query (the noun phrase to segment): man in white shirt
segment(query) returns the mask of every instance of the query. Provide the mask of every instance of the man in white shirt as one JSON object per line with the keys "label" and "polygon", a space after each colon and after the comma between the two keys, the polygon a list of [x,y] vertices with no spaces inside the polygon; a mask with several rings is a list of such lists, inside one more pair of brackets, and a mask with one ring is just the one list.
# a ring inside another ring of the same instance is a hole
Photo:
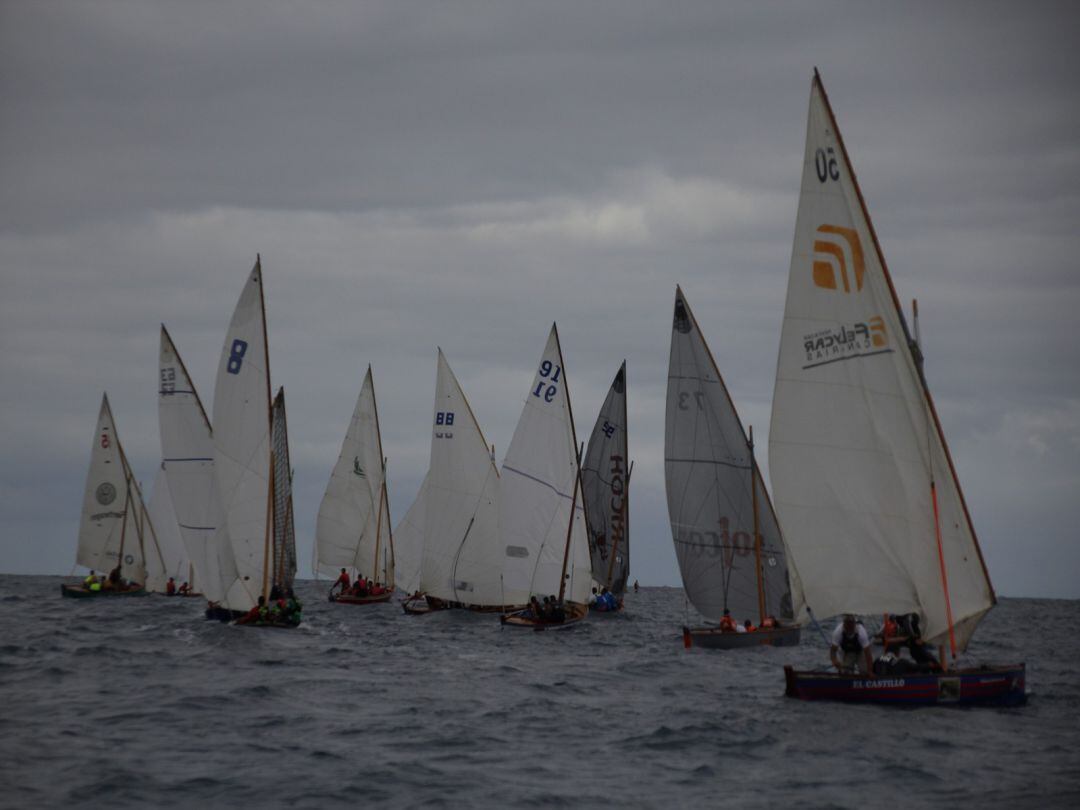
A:
{"label": "man in white shirt", "polygon": [[832,663],[840,672],[854,671],[857,666],[862,674],[869,676],[873,673],[872,662],[871,641],[863,625],[857,622],[852,614],[845,614],[841,623],[837,625],[832,634],[830,656]]}

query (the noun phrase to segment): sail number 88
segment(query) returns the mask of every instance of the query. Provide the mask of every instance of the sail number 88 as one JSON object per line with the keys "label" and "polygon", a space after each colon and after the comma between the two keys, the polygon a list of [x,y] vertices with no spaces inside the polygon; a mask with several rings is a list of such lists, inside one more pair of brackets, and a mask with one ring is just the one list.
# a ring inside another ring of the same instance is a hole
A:
{"label": "sail number 88", "polygon": [[552,402],[557,394],[558,390],[557,384],[561,374],[561,367],[557,365],[553,365],[550,360],[544,360],[539,367],[539,373],[541,378],[532,394],[537,397],[541,397],[547,402]]}
{"label": "sail number 88", "polygon": [[826,149],[818,148],[815,153],[815,167],[818,178],[820,182],[825,183],[828,179],[839,180],[839,172],[833,146]]}

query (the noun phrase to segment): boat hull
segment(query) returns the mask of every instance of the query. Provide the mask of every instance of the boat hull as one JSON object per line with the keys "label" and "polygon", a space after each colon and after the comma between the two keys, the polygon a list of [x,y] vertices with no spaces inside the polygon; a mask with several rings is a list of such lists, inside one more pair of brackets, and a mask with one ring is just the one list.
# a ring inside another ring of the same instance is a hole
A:
{"label": "boat hull", "polygon": [[873,678],[823,671],[797,671],[789,665],[785,667],[786,695],[805,700],[819,700],[913,706],[928,705],[995,705],[1004,706],[1021,705],[1026,701],[1025,684],[1025,663],[1013,665],[968,668],[939,673],[888,675]]}
{"label": "boat hull", "polygon": [[389,602],[393,595],[391,591],[387,591],[386,593],[372,596],[358,596],[334,594],[329,594],[329,602],[336,603],[354,605],[363,605],[383,603]]}
{"label": "boat hull", "polygon": [[523,610],[500,616],[501,626],[531,629],[537,631],[570,629],[584,619],[588,614],[588,606],[574,603],[567,603],[564,608],[566,615],[565,621],[560,622],[546,621],[532,616]]}
{"label": "boat hull", "polygon": [[402,603],[404,612],[408,615],[425,615],[435,611],[450,610],[463,610],[475,613],[494,614],[500,614],[524,609],[524,606],[478,605],[471,605],[443,600],[432,596],[425,595],[418,597],[411,597]]}
{"label": "boat hull", "polygon": [[699,627],[693,628],[683,626],[683,644],[688,649],[693,646],[709,649],[738,649],[765,646],[794,646],[800,643],[801,628],[797,626],[764,629],[743,633],[723,631],[716,627]]}
{"label": "boat hull", "polygon": [[148,592],[142,587],[122,591],[112,590],[106,590],[92,591],[82,586],[73,586],[62,584],[61,589],[62,596],[70,598],[124,597],[145,596]]}

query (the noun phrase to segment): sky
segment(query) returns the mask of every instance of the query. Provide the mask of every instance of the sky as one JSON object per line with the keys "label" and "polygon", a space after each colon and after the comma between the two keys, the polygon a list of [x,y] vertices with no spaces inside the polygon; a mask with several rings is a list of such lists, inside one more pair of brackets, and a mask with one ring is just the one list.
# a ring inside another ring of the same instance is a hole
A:
{"label": "sky", "polygon": [[674,287],[681,283],[744,421],[766,447],[814,66],[820,70],[901,300],[918,299],[927,375],[997,594],[1080,599],[1080,347],[1074,319],[1080,303],[1080,49],[1080,8],[1071,3],[450,2],[51,2],[2,0],[0,21],[0,572],[61,574],[72,571],[86,469],[102,392],[107,390],[126,453],[148,491],[160,460],[156,389],[159,324],[165,322],[209,410],[225,329],[257,252],[262,254],[273,386],[287,389],[301,576],[309,575],[316,513],[369,362],[373,367],[395,524],[410,506],[426,470],[437,350],[441,345],[500,461],[509,443],[552,321],[558,324],[579,438],[586,438],[619,363],[627,361],[631,458],[631,577],[646,585],[680,585],[667,516],[663,463],[664,403]]}

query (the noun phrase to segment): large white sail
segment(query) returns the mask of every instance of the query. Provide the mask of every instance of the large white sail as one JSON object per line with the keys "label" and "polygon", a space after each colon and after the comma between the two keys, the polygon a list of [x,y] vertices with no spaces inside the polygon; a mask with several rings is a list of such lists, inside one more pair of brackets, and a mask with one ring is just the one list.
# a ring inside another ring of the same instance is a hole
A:
{"label": "large white sail", "polygon": [[498,497],[499,475],[487,443],[464,394],[443,353],[439,348],[429,470],[424,485],[423,554],[421,587],[429,596],[470,606],[495,606],[503,604],[501,576],[503,555],[498,533]]}
{"label": "large white sail", "polygon": [[612,383],[598,416],[587,445],[581,473],[581,484],[587,520],[593,575],[597,582],[617,594],[623,593],[629,573],[629,510],[628,505],[629,467],[627,442],[626,395],[626,370],[624,361]]}
{"label": "large white sail", "polygon": [[[234,605],[228,598],[229,590],[236,587],[238,576],[214,474],[214,450],[211,426],[192,380],[164,324],[161,331],[159,366],[159,426],[163,466],[167,478],[169,493],[181,537],[195,572],[194,590],[202,592],[207,599],[231,610],[244,610],[246,596]],[[159,488],[155,485],[155,498]]]}
{"label": "large white sail", "polygon": [[761,619],[770,614],[788,624],[795,618],[797,596],[793,597],[789,564],[780,531],[744,429],[711,353],[681,290],[677,287],[670,352],[666,412],[665,451],[666,488],[673,540],[687,597],[703,616],[717,622],[727,608],[738,621],[748,618]]}
{"label": "large white sail", "polygon": [[553,324],[537,371],[526,397],[524,407],[503,463],[498,505],[500,538],[504,548],[505,604],[522,604],[532,595],[558,595],[569,531],[569,555],[566,567],[566,598],[584,603],[590,591],[592,574],[584,516],[578,484],[577,448],[565,372],[557,331]]}
{"label": "large white sail", "polygon": [[994,602],[993,592],[934,411],[918,367],[910,336],[820,78],[815,74],[811,91],[802,181],[782,333],[770,436],[770,466],[778,511],[811,608],[821,616],[840,613],[920,612],[926,637],[938,642],[948,636],[950,611],[958,648],[962,650],[979,619]]}
{"label": "large white sail", "polygon": [[297,558],[295,546],[295,529],[292,494],[292,471],[290,460],[284,390],[280,388],[272,404],[271,419],[271,429],[273,497],[273,519],[272,546],[268,563],[272,567],[268,579],[284,593],[292,588],[297,568]]}
{"label": "large white sail", "polygon": [[424,532],[427,492],[427,477],[426,475],[414,500],[399,523],[394,529],[394,541],[395,585],[410,595],[421,589]]}
{"label": "large white sail", "polygon": [[145,507],[121,446],[107,397],[103,396],[91,451],[80,523],[76,560],[78,564],[102,573],[108,573],[119,564],[121,576],[135,582],[144,583],[146,574],[144,556]]}
{"label": "large white sail", "polygon": [[148,591],[164,592],[169,578],[175,578],[177,586],[190,578],[190,563],[183,541],[169,490],[166,471],[162,462],[155,478],[148,508],[149,524],[157,553],[147,553],[145,586]]}
{"label": "large white sail", "polygon": [[316,528],[316,571],[327,576],[336,576],[342,567],[393,586],[394,576],[390,519],[385,487],[384,465],[371,368],[367,370],[341,450],[319,509]]}
{"label": "large white sail", "polygon": [[270,539],[268,522],[272,509],[270,485],[271,468],[269,376],[261,268],[258,259],[245,284],[228,329],[217,373],[213,409],[214,468],[224,519],[239,578],[228,594],[229,607],[242,610],[251,607],[269,586],[266,559]]}

